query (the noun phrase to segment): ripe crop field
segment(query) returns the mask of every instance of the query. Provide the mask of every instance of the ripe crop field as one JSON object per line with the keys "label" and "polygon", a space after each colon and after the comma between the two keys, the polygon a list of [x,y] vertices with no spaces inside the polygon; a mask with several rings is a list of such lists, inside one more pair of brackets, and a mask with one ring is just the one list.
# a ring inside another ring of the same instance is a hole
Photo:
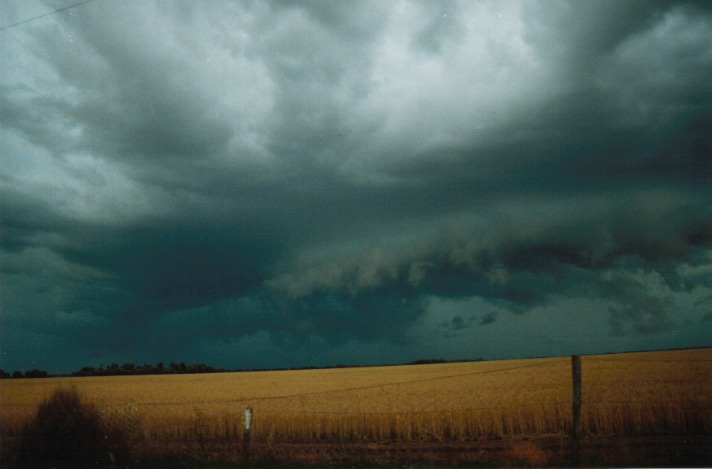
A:
{"label": "ripe crop field", "polygon": [[[375,367],[182,375],[24,379],[0,380],[0,425],[4,435],[13,435],[31,418],[37,405],[58,387],[73,387],[112,421],[126,427],[143,447],[157,450],[177,443],[207,445],[223,441],[238,445],[243,432],[243,411],[247,406],[255,411],[251,435],[253,444],[351,442],[454,442],[567,436],[571,431],[572,386],[570,357]],[[709,434],[712,430],[712,348],[588,356],[582,356],[582,436],[630,435]]]}

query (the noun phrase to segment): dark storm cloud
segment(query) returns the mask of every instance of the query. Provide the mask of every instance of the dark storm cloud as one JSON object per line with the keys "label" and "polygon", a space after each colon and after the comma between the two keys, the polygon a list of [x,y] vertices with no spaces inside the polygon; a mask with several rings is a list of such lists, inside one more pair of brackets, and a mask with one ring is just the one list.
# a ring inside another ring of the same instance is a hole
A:
{"label": "dark storm cloud", "polygon": [[[365,256],[346,256],[329,259],[322,264],[277,277],[267,282],[268,286],[294,299],[308,300],[325,292],[335,292],[355,298],[386,289],[395,298],[420,298],[424,296],[457,297],[481,296],[514,311],[524,312],[535,306],[544,304],[557,295],[594,295],[626,303],[629,312],[620,320],[638,322],[635,313],[662,316],[663,309],[653,296],[645,303],[642,286],[627,275],[619,274],[630,282],[611,282],[607,277],[612,269],[657,268],[668,275],[664,280],[671,288],[682,289],[682,279],[669,268],[680,260],[693,258],[691,247],[697,243],[701,231],[707,238],[711,231],[709,224],[701,226],[692,221],[686,222],[680,214],[687,209],[681,202],[670,200],[670,195],[649,193],[642,199],[621,196],[621,200],[613,202],[605,199],[581,200],[553,207],[546,203],[539,205],[532,199],[512,205],[528,207],[528,214],[514,213],[510,217],[499,215],[488,218],[488,226],[473,226],[437,236],[425,243],[403,244],[385,251],[375,250]],[[691,207],[691,211],[705,217],[711,215],[706,207]],[[650,202],[658,203],[652,213],[643,213]],[[653,326],[637,328],[640,333],[657,331]],[[503,204],[497,212],[505,212],[511,208]],[[626,219],[635,219],[635,223],[626,223]],[[606,220],[611,226],[605,226],[600,220]]]}
{"label": "dark storm cloud", "polygon": [[[698,311],[712,281],[711,138],[712,14],[704,2],[265,2],[261,3],[156,1],[88,4],[2,32],[4,60],[10,64],[0,83],[0,124],[2,128],[2,319],[4,362],[22,364],[24,354],[43,359],[75,342],[77,348],[62,366],[78,366],[87,356],[116,360],[173,360],[180,351],[232,350],[245,342],[274,354],[273,365],[317,343],[334,352],[368,344],[418,347],[411,332],[432,317],[436,344],[500,322],[507,310],[527,319],[568,299],[595,304],[615,337],[654,336],[679,329],[689,316],[708,323]],[[432,310],[444,300],[465,301],[473,297],[496,309],[453,313]],[[22,343],[44,343],[44,353]]]}

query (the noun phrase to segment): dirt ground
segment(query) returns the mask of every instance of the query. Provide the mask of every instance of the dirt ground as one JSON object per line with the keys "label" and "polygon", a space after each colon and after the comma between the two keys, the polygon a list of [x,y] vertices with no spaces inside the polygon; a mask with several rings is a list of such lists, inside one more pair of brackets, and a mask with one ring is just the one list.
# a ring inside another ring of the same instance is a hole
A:
{"label": "dirt ground", "polygon": [[385,443],[296,444],[254,448],[255,455],[281,460],[284,455],[288,461],[318,464],[331,464],[350,463],[360,465],[420,464],[429,467],[462,467],[495,466],[500,467],[543,466],[632,467],[712,467],[712,435],[672,435],[649,437],[601,437],[585,439],[576,444],[572,439],[552,438],[459,442]]}
{"label": "dirt ground", "polygon": [[[247,461],[243,460],[242,447],[235,442],[212,442],[206,445],[161,444],[160,454],[153,453],[150,448],[138,448],[137,459],[129,467],[237,468],[244,467],[306,468],[313,467],[348,467],[359,468],[382,467],[420,468],[535,467],[712,467],[712,434],[688,435],[617,437],[593,437],[582,439],[577,445],[572,439],[559,437],[455,442],[357,442],[253,443],[250,447]],[[10,458],[2,461],[3,467],[22,467]]]}
{"label": "dirt ground", "polygon": [[696,435],[641,436],[633,437],[593,437],[582,439],[577,445],[572,439],[559,437],[455,442],[353,442],[253,443],[250,447],[247,465],[243,459],[241,446],[231,442],[218,445],[214,443],[204,448],[177,446],[168,451],[174,454],[192,454],[198,461],[211,462],[218,465],[194,466],[190,467],[242,467],[246,466],[267,467],[403,467],[413,468],[426,467],[440,468],[445,467],[621,467],[712,467],[712,434]]}

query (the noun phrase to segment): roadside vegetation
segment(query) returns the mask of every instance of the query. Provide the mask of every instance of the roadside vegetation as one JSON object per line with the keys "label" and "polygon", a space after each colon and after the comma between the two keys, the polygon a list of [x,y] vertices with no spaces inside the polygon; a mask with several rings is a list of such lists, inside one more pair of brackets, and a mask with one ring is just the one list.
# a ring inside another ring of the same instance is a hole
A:
{"label": "roadside vegetation", "polygon": [[75,388],[56,388],[48,398],[40,403],[33,418],[23,425],[14,439],[14,447],[6,448],[10,454],[5,463],[24,467],[80,468],[87,467],[111,467],[125,465],[130,462],[130,435],[125,429],[104,418],[96,405],[83,399]]}

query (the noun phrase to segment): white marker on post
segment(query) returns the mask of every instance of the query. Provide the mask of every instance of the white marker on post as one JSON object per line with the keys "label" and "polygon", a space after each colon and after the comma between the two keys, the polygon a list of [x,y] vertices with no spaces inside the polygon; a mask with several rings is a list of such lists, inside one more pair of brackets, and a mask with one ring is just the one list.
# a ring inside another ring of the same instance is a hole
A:
{"label": "white marker on post", "polygon": [[250,431],[252,416],[252,409],[250,408],[246,408],[244,412],[244,429],[245,433]]}

